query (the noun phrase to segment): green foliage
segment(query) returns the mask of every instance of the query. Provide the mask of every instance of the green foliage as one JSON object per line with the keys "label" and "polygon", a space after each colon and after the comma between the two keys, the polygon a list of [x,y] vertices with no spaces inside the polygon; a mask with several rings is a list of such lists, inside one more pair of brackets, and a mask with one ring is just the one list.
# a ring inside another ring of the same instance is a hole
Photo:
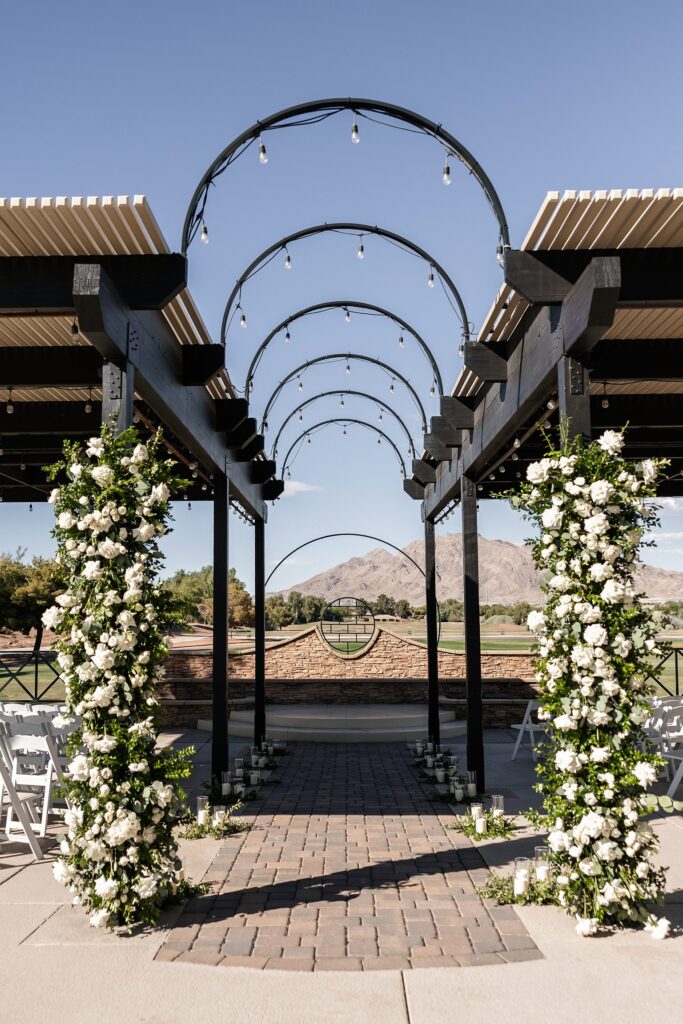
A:
{"label": "green foliage", "polygon": [[39,647],[42,634],[42,614],[53,602],[63,585],[63,576],[59,565],[55,560],[35,556],[29,564],[23,561],[25,551],[19,550],[13,555],[8,553],[0,554],[0,628],[13,629],[27,634],[32,628],[36,629],[36,647]]}
{"label": "green foliage", "polygon": [[502,815],[495,815],[490,810],[483,813],[487,823],[487,831],[484,835],[476,832],[476,819],[470,814],[456,817],[455,821],[448,824],[447,828],[461,832],[477,842],[492,838],[510,838],[517,829],[517,825],[511,820]]}
{"label": "green foliage", "polygon": [[503,876],[491,871],[491,877],[485,884],[476,887],[477,894],[480,898],[493,900],[500,905],[512,904],[523,905],[558,905],[558,893],[553,881],[541,882],[532,879],[526,892],[515,896],[513,875]]}

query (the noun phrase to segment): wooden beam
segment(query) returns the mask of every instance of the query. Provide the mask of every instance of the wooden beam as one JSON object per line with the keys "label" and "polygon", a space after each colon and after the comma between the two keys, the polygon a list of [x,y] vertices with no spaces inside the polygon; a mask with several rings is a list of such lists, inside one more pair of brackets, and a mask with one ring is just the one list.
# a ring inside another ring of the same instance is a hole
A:
{"label": "wooden beam", "polygon": [[436,544],[434,523],[426,519],[424,526],[425,562],[425,588],[426,610],[427,655],[428,737],[437,746],[440,742],[439,695],[438,655],[438,610],[436,588]]}
{"label": "wooden beam", "polygon": [[507,378],[507,362],[504,354],[483,342],[466,342],[464,346],[464,366],[470,370],[481,380],[485,382],[504,382]]}
{"label": "wooden beam", "polygon": [[533,257],[572,283],[576,282],[594,258],[619,258],[621,270],[621,282],[619,298],[619,306],[648,308],[653,307],[683,307],[683,247],[638,249],[540,250],[534,252]]}
{"label": "wooden beam", "polygon": [[[0,257],[0,316],[70,314],[74,312],[73,291],[74,270],[77,265],[93,263],[93,256],[24,256],[20,257]],[[123,303],[132,309],[161,309],[187,286],[187,258],[179,254],[97,256],[97,261],[106,271]]]}
{"label": "wooden beam", "polygon": [[223,431],[229,431],[235,428],[247,418],[249,406],[247,400],[243,398],[232,398],[228,399],[219,399],[215,400],[216,415],[216,429]]}
{"label": "wooden beam", "polygon": [[227,771],[229,766],[228,731],[228,576],[229,481],[225,473],[216,473],[214,479],[213,516],[213,630],[212,648],[212,781],[220,785],[222,772]]}
{"label": "wooden beam", "polygon": [[449,461],[452,457],[453,448],[442,443],[434,434],[429,433],[425,433],[423,442],[425,449],[432,459],[438,462]]}
{"label": "wooden beam", "polygon": [[463,597],[467,712],[467,769],[476,772],[477,792],[482,793],[486,791],[481,682],[481,656],[477,510],[476,482],[464,475],[461,482]]}
{"label": "wooden beam", "polygon": [[436,480],[436,472],[435,467],[424,460],[413,459],[412,464],[412,469],[413,477],[423,484],[432,483]]}
{"label": "wooden beam", "polygon": [[265,631],[265,528],[263,519],[257,517],[254,524],[254,610],[255,622],[254,645],[254,725],[253,742],[260,750],[262,741],[266,733],[266,706],[265,673],[266,640]]}
{"label": "wooden beam", "polygon": [[14,346],[0,347],[0,381],[3,387],[26,388],[58,387],[69,386],[93,387],[100,385],[102,374],[102,358],[99,352],[90,345],[27,347]]}
{"label": "wooden beam", "polygon": [[561,324],[565,354],[574,356],[589,352],[612,325],[620,292],[620,266],[618,257],[604,257],[590,262],[568,294],[562,306],[562,317]]}
{"label": "wooden beam", "polygon": [[262,490],[263,499],[269,501],[273,501],[280,497],[285,488],[285,484],[284,480],[278,479],[270,479],[263,485]]}
{"label": "wooden beam", "polygon": [[462,432],[460,428],[453,426],[451,422],[443,417],[432,417],[430,421],[430,428],[429,432],[439,440],[444,445],[450,447],[458,447],[462,442]]}
{"label": "wooden beam", "polygon": [[425,493],[425,486],[414,479],[405,479],[403,482],[404,491],[414,500],[423,500]]}
{"label": "wooden beam", "polygon": [[591,371],[591,380],[650,380],[674,381],[683,379],[683,339],[672,338],[668,339],[654,339],[602,340],[597,343],[587,360],[587,365]]}
{"label": "wooden beam", "polygon": [[92,413],[85,413],[85,403],[81,401],[49,402],[21,402],[14,400],[14,413],[10,416],[0,409],[0,436],[4,439],[12,435],[39,435],[41,439],[50,434],[60,442],[63,437],[91,434],[98,431],[101,414],[101,403],[92,401]]}
{"label": "wooden beam", "polygon": [[506,250],[504,254],[504,273],[506,283],[530,303],[546,305],[561,302],[570,290],[571,282],[539,260],[537,254],[521,250]]}
{"label": "wooden beam", "polygon": [[[150,407],[161,424],[171,431],[183,446],[213,472],[225,472],[228,453],[222,434],[216,430],[215,402],[204,388],[186,388],[182,383],[182,355],[181,348],[162,314],[157,311],[133,311],[124,304],[102,266],[91,264],[76,264],[74,271],[74,304],[82,336],[107,359],[120,360],[127,358],[135,370],[136,390]],[[235,461],[230,463],[230,489],[252,514],[266,514],[259,488],[250,482],[247,469]]]}
{"label": "wooden beam", "polygon": [[183,383],[187,386],[205,386],[225,368],[225,348],[219,344],[210,345],[183,345],[181,349],[183,366]]}
{"label": "wooden beam", "polygon": [[254,461],[250,465],[250,478],[253,483],[258,484],[264,484],[270,479],[275,476],[276,470],[276,465],[275,461],[265,459],[265,460]]}
{"label": "wooden beam", "polygon": [[240,449],[255,437],[258,427],[256,418],[248,417],[233,429],[226,433],[226,442],[228,447],[232,449]]}
{"label": "wooden beam", "polygon": [[466,430],[472,429],[474,422],[474,412],[475,404],[471,400],[446,396],[441,396],[440,401],[440,413],[443,418],[449,422],[451,426]]}
{"label": "wooden beam", "polygon": [[101,421],[115,428],[115,433],[120,434],[132,425],[134,392],[134,368],[128,360],[117,362],[106,360],[103,366]]}
{"label": "wooden beam", "polygon": [[242,447],[234,451],[233,456],[236,462],[249,462],[264,451],[264,438],[262,434],[256,434]]}
{"label": "wooden beam", "polygon": [[[662,442],[666,442],[672,428],[677,429],[683,428],[683,403],[682,396],[678,394],[658,395],[649,394],[645,395],[608,395],[609,405],[607,409],[602,409],[602,399],[600,395],[593,396],[591,403],[592,417],[594,430],[601,431],[608,428],[620,429],[628,422],[627,439],[631,429],[650,427],[659,429]],[[662,433],[662,428],[666,428],[666,434]]]}
{"label": "wooden beam", "polygon": [[591,441],[591,424],[588,373],[580,362],[568,356],[563,356],[557,366],[558,394],[561,421],[567,424],[571,436],[583,435],[586,440]]}

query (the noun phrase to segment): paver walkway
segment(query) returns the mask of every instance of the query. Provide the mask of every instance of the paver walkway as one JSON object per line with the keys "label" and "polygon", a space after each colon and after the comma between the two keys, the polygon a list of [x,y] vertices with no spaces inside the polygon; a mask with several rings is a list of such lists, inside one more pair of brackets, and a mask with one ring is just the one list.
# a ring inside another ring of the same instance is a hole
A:
{"label": "paver walkway", "polygon": [[484,905],[474,890],[489,874],[482,857],[470,839],[444,827],[452,817],[443,804],[430,800],[430,787],[419,782],[404,744],[291,744],[275,775],[280,780],[258,804],[247,805],[253,828],[248,834],[226,840],[203,881],[212,883],[212,892],[189,902],[156,959],[297,971],[396,969],[487,964],[542,958],[513,908]]}

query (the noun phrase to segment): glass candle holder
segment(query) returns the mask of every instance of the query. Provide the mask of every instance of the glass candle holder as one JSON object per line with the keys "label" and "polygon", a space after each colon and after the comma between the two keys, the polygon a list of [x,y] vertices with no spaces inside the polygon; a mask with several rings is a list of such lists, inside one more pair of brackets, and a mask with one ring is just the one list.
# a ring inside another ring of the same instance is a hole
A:
{"label": "glass candle holder", "polygon": [[473,797],[477,795],[477,779],[475,771],[467,771],[466,780],[466,792],[469,797]]}
{"label": "glass candle holder", "polygon": [[445,771],[441,768],[436,769],[436,779],[437,783],[443,783],[445,780]]}
{"label": "glass candle holder", "polygon": [[200,826],[206,826],[208,823],[208,797],[204,796],[197,796],[197,824]]}
{"label": "glass candle holder", "polygon": [[234,763],[235,765],[235,770],[234,774],[236,779],[242,779],[244,774],[244,762],[242,758],[238,759],[236,758]]}
{"label": "glass candle holder", "polygon": [[475,829],[477,834],[482,835],[487,833],[488,824],[487,819],[484,815],[480,815],[475,818]]}
{"label": "glass candle holder", "polygon": [[434,748],[434,744],[430,741],[426,744],[426,749],[429,754],[433,753]]}
{"label": "glass candle holder", "polygon": [[260,772],[256,770],[252,770],[250,774],[250,785],[254,786],[258,786],[260,782]]}
{"label": "glass candle holder", "polygon": [[491,800],[492,805],[491,807],[493,818],[500,818],[504,817],[504,799],[503,795],[498,794],[492,795]]}
{"label": "glass candle holder", "polygon": [[426,767],[428,768],[432,768],[434,764],[434,759],[432,755],[428,753],[426,757]]}
{"label": "glass candle holder", "polygon": [[474,802],[470,804],[470,813],[473,818],[476,819],[483,816],[483,805],[480,803]]}
{"label": "glass candle holder", "polygon": [[216,805],[213,809],[212,825],[217,826],[222,825],[225,818],[226,813],[226,809],[225,805]]}
{"label": "glass candle holder", "polygon": [[227,771],[221,773],[221,796],[229,796],[231,792],[231,782],[232,784],[231,772]]}
{"label": "glass candle holder", "polygon": [[454,786],[453,792],[454,796],[457,803],[461,803],[464,799],[465,793],[462,785],[459,783]]}
{"label": "glass candle holder", "polygon": [[241,781],[237,781],[234,786],[234,792],[237,797],[244,796],[245,792],[245,784]]}
{"label": "glass candle holder", "polygon": [[515,858],[515,867],[513,883],[513,891],[515,896],[523,895],[528,892],[530,881],[530,862],[528,858],[522,857]]}
{"label": "glass candle holder", "polygon": [[551,873],[550,850],[549,846],[540,846],[535,847],[534,868],[535,878],[537,882],[549,882]]}

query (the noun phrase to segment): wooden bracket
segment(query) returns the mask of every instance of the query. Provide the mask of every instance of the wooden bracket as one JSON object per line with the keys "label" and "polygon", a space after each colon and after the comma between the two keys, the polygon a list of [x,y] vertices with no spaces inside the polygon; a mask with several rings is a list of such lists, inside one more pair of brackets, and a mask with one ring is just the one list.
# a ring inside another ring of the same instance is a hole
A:
{"label": "wooden bracket", "polygon": [[572,283],[542,263],[530,252],[508,249],[504,255],[504,273],[506,283],[530,303],[546,305],[562,302],[572,287]]}
{"label": "wooden bracket", "polygon": [[251,463],[249,469],[251,482],[257,484],[264,484],[270,479],[275,476],[276,470],[276,463],[271,460],[259,460]]}
{"label": "wooden bracket", "polygon": [[436,479],[436,468],[423,460],[412,460],[412,471],[414,478],[423,484],[434,483]]}
{"label": "wooden bracket", "polygon": [[243,398],[234,398],[230,399],[215,399],[216,419],[216,429],[219,431],[230,431],[237,427],[247,418],[249,408],[247,400]]}
{"label": "wooden bracket", "polygon": [[264,500],[276,500],[283,493],[285,486],[284,480],[278,479],[271,479],[264,484],[262,488],[262,495]]}
{"label": "wooden bracket", "polygon": [[403,482],[404,491],[414,500],[423,500],[426,486],[413,479],[405,479]]}
{"label": "wooden bracket", "polygon": [[209,345],[183,345],[181,349],[182,357],[182,383],[187,386],[200,386],[208,384],[219,372],[225,368],[225,350],[222,345],[216,344]]}
{"label": "wooden bracket", "polygon": [[474,424],[474,409],[468,400],[446,396],[440,397],[440,411],[441,417],[448,421],[451,426],[462,429],[472,429]]}
{"label": "wooden bracket", "polygon": [[484,342],[466,342],[464,346],[464,365],[483,381],[488,382],[503,382],[507,380],[507,362],[504,356]]}
{"label": "wooden bracket", "polygon": [[440,441],[444,445],[448,447],[457,447],[461,445],[462,439],[462,430],[454,425],[444,417],[432,417],[430,421],[430,433]]}

